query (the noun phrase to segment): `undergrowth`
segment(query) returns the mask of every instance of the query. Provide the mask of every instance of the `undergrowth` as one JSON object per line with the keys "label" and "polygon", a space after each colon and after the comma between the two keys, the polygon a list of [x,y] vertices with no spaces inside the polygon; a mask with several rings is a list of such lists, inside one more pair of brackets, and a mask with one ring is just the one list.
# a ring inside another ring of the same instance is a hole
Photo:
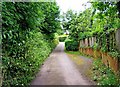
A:
{"label": "undergrowth", "polygon": [[111,69],[107,67],[102,63],[100,59],[96,59],[96,61],[95,59],[93,63],[92,74],[92,78],[96,83],[97,81],[97,85],[116,85],[117,86],[119,84],[118,79],[120,77],[118,77],[113,73]]}

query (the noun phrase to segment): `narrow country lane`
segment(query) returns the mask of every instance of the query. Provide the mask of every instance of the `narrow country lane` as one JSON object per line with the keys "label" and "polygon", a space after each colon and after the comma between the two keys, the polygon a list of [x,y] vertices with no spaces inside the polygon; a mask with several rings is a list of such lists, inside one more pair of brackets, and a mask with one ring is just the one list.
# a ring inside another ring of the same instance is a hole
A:
{"label": "narrow country lane", "polygon": [[40,71],[37,75],[35,79],[32,81],[31,85],[93,85],[93,83],[92,83],[83,77],[81,73],[80,72],[80,71],[75,65],[73,62],[64,51],[64,42],[60,42],[53,52],[51,54],[47,60],[45,62]]}

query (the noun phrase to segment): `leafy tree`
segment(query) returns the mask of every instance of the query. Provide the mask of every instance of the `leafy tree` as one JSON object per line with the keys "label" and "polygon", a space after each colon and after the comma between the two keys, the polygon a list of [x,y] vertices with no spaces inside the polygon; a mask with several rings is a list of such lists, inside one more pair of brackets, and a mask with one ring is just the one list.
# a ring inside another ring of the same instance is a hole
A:
{"label": "leafy tree", "polygon": [[62,18],[62,22],[63,28],[66,30],[64,31],[69,30],[70,30],[71,20],[72,20],[76,17],[77,13],[75,13],[71,10],[68,10],[65,14],[64,12],[61,18]]}
{"label": "leafy tree", "polygon": [[58,31],[56,30],[60,28],[59,17],[59,12],[60,14],[59,8],[56,4],[54,1],[54,3],[52,2],[48,3],[50,2],[43,2],[42,5],[42,10],[44,10],[43,14],[44,13],[45,14],[44,17],[44,21],[42,22],[42,26],[40,26],[41,31],[46,34],[56,33],[54,32]]}
{"label": "leafy tree", "polygon": [[[97,44],[99,44],[99,47],[100,45],[102,50],[102,47],[107,49],[105,50],[108,51],[110,50],[106,47],[106,43],[108,43],[108,40],[107,42],[110,32],[113,32],[114,29],[114,31],[119,28],[120,28],[119,21],[120,23],[119,14],[119,2],[93,2],[95,1],[91,2],[92,6],[92,7],[85,10],[86,11],[81,12],[77,15],[75,16],[77,17],[70,18],[71,16],[67,14],[70,14],[70,12],[66,13],[66,17],[64,18],[69,19],[69,21],[63,22],[63,26],[66,25],[66,28],[70,30],[70,33],[69,38],[74,40],[75,41],[84,40],[85,38],[89,38],[89,37],[97,35],[95,36],[99,39],[101,39],[99,40],[97,40]],[[113,48],[115,50],[117,49],[112,47],[111,49]],[[102,40],[102,44],[101,46],[101,41],[100,40]]]}

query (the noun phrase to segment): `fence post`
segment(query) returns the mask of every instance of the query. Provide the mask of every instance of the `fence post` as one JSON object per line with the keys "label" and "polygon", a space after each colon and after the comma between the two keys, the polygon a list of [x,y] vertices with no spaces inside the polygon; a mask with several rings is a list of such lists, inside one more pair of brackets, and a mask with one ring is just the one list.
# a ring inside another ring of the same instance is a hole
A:
{"label": "fence post", "polygon": [[[120,52],[120,30],[119,28],[116,32],[115,36],[116,42],[116,47]],[[118,76],[120,76],[120,58],[118,58],[118,74],[119,72]],[[120,82],[120,77],[119,79],[119,84]]]}
{"label": "fence post", "polygon": [[120,30],[119,28],[116,32],[116,42],[117,48],[120,52]]}

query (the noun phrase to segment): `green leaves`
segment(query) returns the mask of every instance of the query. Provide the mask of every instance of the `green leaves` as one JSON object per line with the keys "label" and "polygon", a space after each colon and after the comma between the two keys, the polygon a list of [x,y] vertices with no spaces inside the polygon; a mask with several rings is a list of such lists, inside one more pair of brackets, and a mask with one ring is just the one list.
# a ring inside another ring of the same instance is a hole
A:
{"label": "green leaves", "polygon": [[78,47],[79,43],[77,41],[67,40],[65,42],[65,47],[67,51],[78,51]]}
{"label": "green leaves", "polygon": [[[38,3],[32,2],[14,2],[16,3],[8,2],[2,2],[2,27],[2,53],[3,59],[2,57],[3,63],[3,86],[5,86],[9,87],[12,85],[16,86],[18,85],[23,86],[27,86],[33,78],[36,73],[37,72],[44,61],[48,56],[49,54],[57,44],[57,40],[54,33],[58,30],[60,25],[58,20],[59,18],[59,8],[56,4],[55,2],[45,2],[47,3],[41,2],[36,2]],[[52,45],[51,43],[52,41]]]}
{"label": "green leaves", "polygon": [[108,54],[114,58],[120,58],[120,53],[116,51],[114,52],[109,52]]}
{"label": "green leaves", "polygon": [[59,13],[59,8],[54,1],[54,3],[49,2],[51,3],[47,2],[43,3],[45,2],[42,3],[42,8],[40,8],[44,10],[43,14],[44,13],[45,14],[44,17],[44,21],[42,23],[41,32],[45,34],[50,34],[55,33],[60,26],[59,20],[56,19],[59,19],[59,15],[60,11]]}
{"label": "green leaves", "polygon": [[[85,10],[86,11],[81,12],[78,14],[73,14],[73,11],[69,11],[65,14],[63,14],[63,26],[64,28],[69,30],[70,33],[69,36],[70,39],[74,39],[76,41],[82,40],[86,38],[93,37],[97,37],[97,41],[95,42],[99,45],[99,49],[101,49],[101,51],[105,52],[111,51],[113,50],[109,50],[112,49],[116,50],[116,49],[115,45],[113,45],[109,46],[110,43],[108,42],[112,42],[115,43],[115,41],[112,41],[116,39],[115,38],[114,36],[113,40],[109,40],[110,38],[108,37],[113,36],[111,32],[113,32],[120,28],[119,21],[120,23],[120,20],[118,16],[118,14],[117,7],[115,2],[100,2],[96,1],[98,2],[92,2],[92,7]],[[67,20],[67,21],[64,20],[68,19]],[[119,2],[118,3],[119,5]]]}
{"label": "green leaves", "polygon": [[111,71],[112,70],[108,68],[100,61],[102,60],[94,60],[93,65],[93,73],[92,71],[93,78],[92,79],[97,82],[97,85],[117,85],[115,86],[119,85],[118,81],[119,77],[118,77]]}

